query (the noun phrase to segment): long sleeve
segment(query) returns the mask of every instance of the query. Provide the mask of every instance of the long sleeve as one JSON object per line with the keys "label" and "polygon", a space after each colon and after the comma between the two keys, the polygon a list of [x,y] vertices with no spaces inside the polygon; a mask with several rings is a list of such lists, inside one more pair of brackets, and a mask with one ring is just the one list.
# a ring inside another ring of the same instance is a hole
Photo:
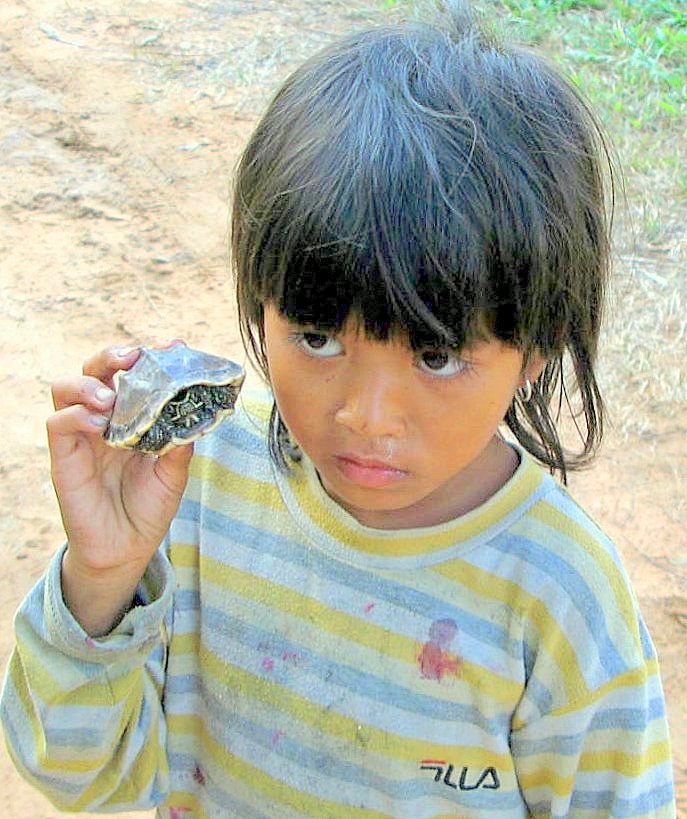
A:
{"label": "long sleeve", "polygon": [[137,592],[144,605],[134,606],[112,632],[103,638],[91,639],[72,616],[62,600],[60,577],[63,548],[21,605],[15,618],[16,644],[7,669],[0,705],[0,715],[9,752],[22,775],[63,811],[147,809],[163,800],[168,789],[168,768],[165,751],[166,729],[161,701],[166,653],[166,631],[173,586],[173,570],[161,549],[152,560]]}
{"label": "long sleeve", "polygon": [[587,819],[605,819],[609,817],[641,817],[645,819],[672,819],[676,815],[669,739],[664,699],[655,654],[645,631],[646,655],[637,666],[617,675],[598,688],[571,702],[540,714],[540,705],[546,701],[548,693],[535,683],[523,700],[511,739],[511,747],[519,783],[531,814],[536,817]]}

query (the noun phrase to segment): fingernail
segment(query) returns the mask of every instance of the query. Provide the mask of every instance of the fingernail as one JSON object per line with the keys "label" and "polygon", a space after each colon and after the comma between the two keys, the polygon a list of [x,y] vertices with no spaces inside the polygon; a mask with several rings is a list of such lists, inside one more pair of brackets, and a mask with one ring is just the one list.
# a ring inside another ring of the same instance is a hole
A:
{"label": "fingernail", "polygon": [[114,397],[114,392],[108,388],[104,387],[99,387],[95,393],[95,397],[99,402],[104,403],[109,403]]}
{"label": "fingernail", "polygon": [[159,342],[153,345],[156,349],[167,349],[171,347],[176,346],[180,344],[185,346],[185,342],[181,339],[176,338],[174,339],[168,340],[161,342]]}
{"label": "fingernail", "polygon": [[103,427],[108,424],[109,420],[107,417],[99,415],[91,415],[89,418],[89,422],[94,426],[99,427]]}
{"label": "fingernail", "polygon": [[115,349],[115,354],[119,357],[125,357],[137,349],[136,347],[121,347]]}

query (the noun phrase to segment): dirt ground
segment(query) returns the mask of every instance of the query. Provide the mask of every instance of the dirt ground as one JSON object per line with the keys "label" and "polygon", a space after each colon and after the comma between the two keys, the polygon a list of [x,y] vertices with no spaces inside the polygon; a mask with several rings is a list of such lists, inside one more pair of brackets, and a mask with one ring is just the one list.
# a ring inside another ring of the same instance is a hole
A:
{"label": "dirt ground", "polygon": [[[0,328],[0,379],[5,419],[0,444],[0,545],[5,570],[0,576],[0,669],[4,667],[12,645],[11,620],[18,603],[41,573],[63,537],[50,481],[44,422],[50,410],[49,383],[58,376],[79,370],[84,357],[109,343],[136,344],[181,337],[191,345],[243,360],[233,314],[226,250],[229,177],[238,152],[280,76],[337,33],[362,24],[373,15],[373,3],[293,0],[106,0],[4,0],[0,7],[0,270],[2,286]],[[614,428],[594,469],[572,479],[572,489],[619,544],[660,654],[670,712],[681,812],[687,818],[687,699],[683,677],[687,630],[687,519],[685,499],[687,410],[681,403],[657,406],[649,424],[637,430]],[[3,746],[0,752],[1,814],[12,819],[45,819],[61,815],[17,776]],[[659,277],[666,255],[646,253],[644,260]],[[620,402],[632,406],[631,384]],[[670,264],[685,264],[673,254]]]}

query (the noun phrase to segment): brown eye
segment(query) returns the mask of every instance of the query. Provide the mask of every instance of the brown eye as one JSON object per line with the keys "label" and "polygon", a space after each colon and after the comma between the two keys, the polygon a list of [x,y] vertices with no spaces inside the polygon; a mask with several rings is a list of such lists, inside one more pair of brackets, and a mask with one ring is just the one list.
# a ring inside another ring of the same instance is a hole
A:
{"label": "brown eye", "polygon": [[303,339],[307,346],[314,350],[323,349],[329,340],[328,335],[317,333],[303,333]]}
{"label": "brown eye", "polygon": [[422,353],[421,358],[426,367],[431,370],[440,370],[448,364],[450,357],[445,351],[438,350],[440,351],[427,351]]}
{"label": "brown eye", "polygon": [[420,353],[418,357],[420,368],[426,372],[441,378],[447,378],[461,373],[471,368],[470,364],[450,349],[429,349]]}
{"label": "brown eye", "polygon": [[342,344],[337,338],[326,333],[322,333],[309,331],[309,332],[296,333],[290,336],[290,340],[294,343],[306,354],[312,357],[321,358],[329,358],[341,354],[343,350]]}

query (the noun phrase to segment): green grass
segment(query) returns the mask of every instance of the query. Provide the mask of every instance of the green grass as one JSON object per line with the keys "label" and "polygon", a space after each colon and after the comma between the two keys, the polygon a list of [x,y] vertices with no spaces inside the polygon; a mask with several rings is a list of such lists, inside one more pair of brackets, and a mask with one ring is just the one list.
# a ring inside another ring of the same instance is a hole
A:
{"label": "green grass", "polygon": [[[550,55],[591,101],[612,136],[626,172],[668,182],[672,196],[687,197],[687,0],[473,0],[473,4],[502,37],[537,47]],[[413,0],[382,0],[384,7],[413,7]]]}
{"label": "green grass", "polygon": [[687,118],[687,4],[681,0],[513,0],[483,0],[477,4],[487,20],[507,20],[506,26],[496,25],[507,35],[542,48],[558,62],[575,83],[590,99],[615,140],[624,166],[641,174],[670,176],[672,193],[687,197],[687,172],[685,165]]}
{"label": "green grass", "polygon": [[[687,400],[687,371],[684,364],[687,341],[687,278],[684,274],[687,250],[687,0],[471,0],[489,26],[506,42],[514,40],[534,47],[556,61],[590,101],[609,134],[622,170],[623,186],[616,203],[614,271],[608,317],[601,343],[601,379],[609,406],[615,407],[614,420],[623,437],[651,434],[683,409]],[[418,0],[383,0],[387,9],[411,10]]]}
{"label": "green grass", "polygon": [[551,50],[565,63],[576,82],[607,109],[620,113],[629,126],[639,128],[685,123],[687,112],[687,9],[684,4],[665,0],[568,0],[553,3],[548,0],[500,0],[492,6],[505,8],[511,18],[514,31],[532,42],[539,43]]}
{"label": "green grass", "polygon": [[591,101],[615,145],[623,174],[625,198],[619,205],[620,226],[615,235],[617,252],[609,318],[602,340],[602,382],[611,405],[616,408],[615,421],[623,435],[648,434],[687,400],[687,375],[683,365],[687,328],[684,317],[687,306],[687,288],[681,262],[687,249],[685,215],[687,196],[687,2],[679,0],[473,0],[503,37],[511,37],[546,51]]}

